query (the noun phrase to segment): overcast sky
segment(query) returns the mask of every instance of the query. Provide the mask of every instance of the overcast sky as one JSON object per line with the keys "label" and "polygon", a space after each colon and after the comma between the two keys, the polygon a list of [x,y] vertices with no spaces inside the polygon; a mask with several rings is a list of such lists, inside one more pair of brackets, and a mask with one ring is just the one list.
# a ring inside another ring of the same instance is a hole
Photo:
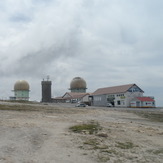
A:
{"label": "overcast sky", "polygon": [[72,79],[77,76],[83,77],[87,83],[87,92],[94,92],[97,88],[136,83],[141,89],[145,91],[145,96],[154,96],[156,101],[156,106],[163,106],[163,0],[70,0],[5,0],[0,2],[0,94],[0,98],[6,99],[13,95],[12,90],[16,81],[22,79],[28,81],[30,85],[30,100],[41,100],[41,80],[49,75],[52,82],[52,97],[61,96],[68,91]]}

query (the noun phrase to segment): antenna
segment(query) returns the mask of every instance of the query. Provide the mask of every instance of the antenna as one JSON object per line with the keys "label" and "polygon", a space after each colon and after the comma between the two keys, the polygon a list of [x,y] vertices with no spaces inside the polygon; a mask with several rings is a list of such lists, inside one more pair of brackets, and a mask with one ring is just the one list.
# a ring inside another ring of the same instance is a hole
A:
{"label": "antenna", "polygon": [[51,78],[49,77],[51,76],[47,75],[47,81]]}

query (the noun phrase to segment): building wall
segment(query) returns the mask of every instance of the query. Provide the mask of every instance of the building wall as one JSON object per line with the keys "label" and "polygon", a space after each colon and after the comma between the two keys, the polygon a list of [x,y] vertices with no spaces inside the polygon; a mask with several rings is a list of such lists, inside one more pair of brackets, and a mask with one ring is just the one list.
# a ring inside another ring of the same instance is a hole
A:
{"label": "building wall", "polygon": [[93,101],[92,102],[93,106],[106,106],[107,104],[107,96],[105,95],[96,95],[94,96],[93,97]]}
{"label": "building wall", "polygon": [[[104,95],[106,94],[102,95],[94,95],[93,98],[92,105],[97,106],[107,106],[107,103],[111,103],[116,107],[130,107],[130,103],[133,98],[137,97],[141,97],[143,96],[143,92],[128,92],[124,93],[110,94]],[[114,98],[113,103],[109,101],[109,97],[113,97]]]}
{"label": "building wall", "polygon": [[71,89],[71,92],[82,93],[86,93],[86,89],[83,88],[79,89],[81,88],[77,88],[75,89]]}
{"label": "building wall", "polygon": [[155,102],[149,101],[142,101],[144,102],[137,100],[133,100],[135,101],[131,101],[130,104],[131,107],[155,107]]}
{"label": "building wall", "polygon": [[155,107],[155,102],[149,101],[145,101],[147,102],[143,102],[143,107]]}
{"label": "building wall", "polygon": [[18,90],[14,92],[15,94],[16,100],[29,100],[29,91],[25,90]]}
{"label": "building wall", "polygon": [[142,97],[143,96],[143,92],[126,92],[125,97],[126,95],[126,99],[125,103],[126,101],[126,106],[129,107],[130,107],[130,102],[136,97]]}
{"label": "building wall", "polygon": [[87,95],[82,98],[81,99],[82,102],[87,102],[85,103],[89,102],[89,95]]}

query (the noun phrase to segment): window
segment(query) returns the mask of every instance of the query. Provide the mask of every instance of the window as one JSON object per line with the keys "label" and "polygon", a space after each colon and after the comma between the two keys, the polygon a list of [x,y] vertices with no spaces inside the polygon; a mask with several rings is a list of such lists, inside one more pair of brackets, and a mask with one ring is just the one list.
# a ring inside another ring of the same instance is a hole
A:
{"label": "window", "polygon": [[129,92],[142,92],[142,90],[138,87],[136,86],[131,87],[128,91]]}
{"label": "window", "polygon": [[117,105],[121,105],[121,102],[119,101],[117,101]]}
{"label": "window", "polygon": [[115,96],[120,97],[124,97],[124,94],[118,94]]}
{"label": "window", "polygon": [[101,101],[101,97],[98,97],[98,96],[93,99],[96,101]]}

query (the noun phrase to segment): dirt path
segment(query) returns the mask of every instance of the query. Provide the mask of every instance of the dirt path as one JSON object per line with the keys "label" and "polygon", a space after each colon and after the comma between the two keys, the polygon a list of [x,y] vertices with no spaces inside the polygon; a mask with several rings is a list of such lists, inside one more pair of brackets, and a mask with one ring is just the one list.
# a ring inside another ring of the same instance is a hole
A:
{"label": "dirt path", "polygon": [[[0,162],[7,163],[82,163],[109,162],[113,163],[128,162],[138,162],[143,163],[150,162],[161,163],[163,159],[163,123],[159,122],[153,122],[138,116],[135,114],[123,111],[107,110],[99,108],[100,109],[87,108],[81,109],[77,108],[54,106],[39,106],[32,105],[28,106],[31,110],[35,107],[35,111],[26,111],[29,109],[24,111],[4,110],[0,110]],[[89,123],[92,122],[98,122],[102,128],[95,134],[90,134],[84,131],[81,133],[74,133],[69,130],[69,127],[76,125],[80,125],[84,123]],[[23,104],[21,107],[26,107]],[[17,109],[17,106],[13,107]]]}

